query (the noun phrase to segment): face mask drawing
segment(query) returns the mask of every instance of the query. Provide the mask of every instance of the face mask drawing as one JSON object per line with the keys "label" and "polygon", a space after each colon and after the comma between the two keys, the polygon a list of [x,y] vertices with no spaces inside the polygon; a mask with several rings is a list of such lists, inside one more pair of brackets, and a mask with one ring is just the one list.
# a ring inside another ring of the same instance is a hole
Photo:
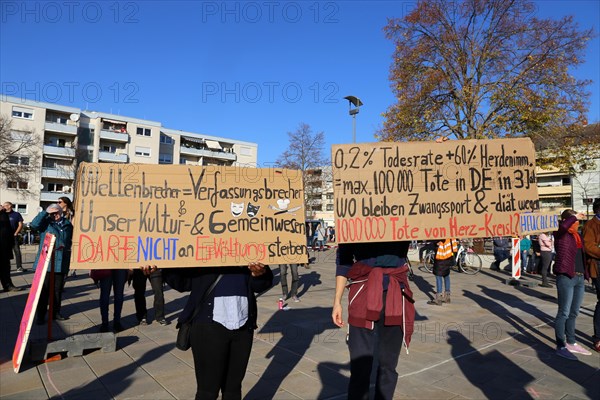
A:
{"label": "face mask drawing", "polygon": [[243,213],[244,209],[244,203],[233,203],[232,201],[231,206],[231,212],[233,216],[237,218],[238,217]]}
{"label": "face mask drawing", "polygon": [[253,205],[250,203],[249,202],[247,209],[247,213],[249,217],[255,217],[258,213],[259,212],[260,206]]}

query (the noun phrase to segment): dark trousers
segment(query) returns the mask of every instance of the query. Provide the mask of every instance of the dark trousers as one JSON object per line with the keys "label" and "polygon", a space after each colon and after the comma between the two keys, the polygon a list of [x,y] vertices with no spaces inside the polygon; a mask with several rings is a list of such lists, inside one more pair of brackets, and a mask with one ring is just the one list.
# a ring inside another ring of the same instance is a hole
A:
{"label": "dark trousers", "polygon": [[50,277],[51,273],[49,272],[45,277],[36,311],[37,318],[39,321],[44,320],[48,308],[50,295],[54,296],[53,301],[53,317],[60,313],[62,298],[62,288],[65,279],[66,273],[54,273],[54,287],[50,289]]}
{"label": "dark trousers", "polygon": [[600,341],[600,277],[592,278],[592,282],[595,287],[597,298],[597,304],[596,302],[593,318],[594,334],[593,338],[594,342]]}
{"label": "dark trousers", "polygon": [[14,243],[13,250],[15,258],[16,266],[17,269],[22,268],[22,257],[20,247],[19,237],[15,235],[14,239]]}
{"label": "dark trousers", "polygon": [[553,257],[553,253],[550,251],[541,251],[540,254],[541,259],[540,266],[540,271],[542,278],[542,284],[547,284],[548,282],[548,278],[549,268],[551,264]]}
{"label": "dark trousers", "polygon": [[163,288],[162,271],[158,270],[154,272],[149,276],[144,275],[141,270],[134,270],[132,278],[132,283],[134,290],[134,299],[136,311],[136,316],[139,322],[144,318],[147,318],[147,311],[145,294],[146,288],[146,282],[148,278],[150,281],[154,296],[154,304],[155,320],[160,320],[164,319],[164,301]]}
{"label": "dark trousers", "polygon": [[384,326],[385,294],[384,295],[384,308],[373,330],[350,326],[348,345],[350,353],[350,365],[351,375],[348,390],[348,399],[368,400],[371,373],[374,365],[374,361],[378,361],[375,389],[375,400],[381,399],[392,400],[398,377],[396,370],[403,339],[403,332],[400,326]]}
{"label": "dark trousers", "polygon": [[0,258],[0,279],[3,289],[6,290],[10,287],[14,286],[11,279],[10,272],[10,259],[5,257],[1,257],[3,258]]}
{"label": "dark trousers", "polygon": [[253,330],[245,326],[236,330],[229,330],[219,323],[212,322],[210,323],[193,323],[191,330],[191,348],[193,354],[197,386],[196,400],[213,400],[217,398],[220,390],[222,394],[222,400],[241,399],[242,382],[245,375],[247,366],[251,351],[253,339]]}
{"label": "dark trousers", "polygon": [[288,268],[288,264],[280,264],[281,282],[282,292],[285,299],[291,297],[297,296],[298,283],[299,279],[298,268],[298,264],[289,264],[290,269],[292,277],[291,286],[291,291],[288,292],[287,274]]}
{"label": "dark trousers", "polygon": [[124,298],[124,289],[128,274],[128,270],[118,269],[113,269],[110,276],[102,279],[99,281],[100,291],[100,297],[99,301],[102,323],[104,324],[108,324],[109,310],[109,304],[111,289],[114,289],[114,313],[113,322],[120,322],[121,315]]}

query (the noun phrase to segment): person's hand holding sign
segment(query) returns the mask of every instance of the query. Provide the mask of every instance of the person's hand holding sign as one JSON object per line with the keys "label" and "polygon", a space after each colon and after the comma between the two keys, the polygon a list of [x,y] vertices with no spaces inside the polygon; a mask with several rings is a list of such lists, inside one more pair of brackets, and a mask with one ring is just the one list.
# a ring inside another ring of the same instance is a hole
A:
{"label": "person's hand holding sign", "polygon": [[248,264],[248,268],[249,268],[253,277],[257,277],[265,273],[265,265],[261,263],[257,262],[252,262]]}
{"label": "person's hand holding sign", "polygon": [[145,276],[148,276],[154,272],[158,269],[158,267],[154,265],[154,266],[147,265],[140,267],[140,268]]}

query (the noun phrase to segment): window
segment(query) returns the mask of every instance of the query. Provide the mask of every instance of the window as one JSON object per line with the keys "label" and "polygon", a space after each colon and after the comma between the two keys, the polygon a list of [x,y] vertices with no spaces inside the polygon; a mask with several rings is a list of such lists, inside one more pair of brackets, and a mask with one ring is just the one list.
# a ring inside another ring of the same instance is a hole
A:
{"label": "window", "polygon": [[53,192],[63,192],[63,184],[61,183],[48,183],[48,191]]}
{"label": "window", "polygon": [[150,137],[151,135],[151,129],[138,127],[137,130],[137,135]]}
{"label": "window", "polygon": [[562,180],[562,185],[566,186],[571,185],[571,178],[567,176],[568,177],[563,177]]}
{"label": "window", "polygon": [[173,163],[172,156],[171,154],[161,153],[159,155],[159,164],[171,164]]}
{"label": "window", "polygon": [[334,205],[332,204],[327,204],[326,207],[326,211],[334,211]]}
{"label": "window", "polygon": [[46,117],[46,121],[49,122],[57,123],[65,125],[67,124],[67,117],[56,114],[47,114]]}
{"label": "window", "polygon": [[27,204],[14,204],[14,210],[22,214],[27,214]]}
{"label": "window", "polygon": [[168,144],[170,145],[174,144],[174,140],[172,137],[165,135],[161,134],[160,139],[160,143],[164,144]]}
{"label": "window", "polygon": [[142,147],[136,146],[135,149],[135,155],[140,156],[146,157],[150,157],[151,153],[151,149],[146,147]]}
{"label": "window", "polygon": [[331,193],[327,193],[326,195],[326,199],[329,200],[333,200],[334,198],[333,194]]}
{"label": "window", "polygon": [[17,118],[29,119],[32,120],[33,118],[33,109],[23,108],[24,107],[13,106],[12,113],[12,117]]}
{"label": "window", "polygon": [[7,184],[7,188],[12,189],[24,189],[24,190],[28,189],[28,182],[18,181],[20,182],[14,181],[8,181]]}
{"label": "window", "polygon": [[17,165],[28,166],[29,164],[29,157],[21,156],[9,156],[8,159],[8,163],[12,165]]}
{"label": "window", "polygon": [[183,165],[187,164],[187,159],[183,157],[180,157],[180,164],[185,164]]}
{"label": "window", "polygon": [[102,147],[102,151],[112,153],[116,153],[116,149],[117,149],[115,145],[103,145]]}

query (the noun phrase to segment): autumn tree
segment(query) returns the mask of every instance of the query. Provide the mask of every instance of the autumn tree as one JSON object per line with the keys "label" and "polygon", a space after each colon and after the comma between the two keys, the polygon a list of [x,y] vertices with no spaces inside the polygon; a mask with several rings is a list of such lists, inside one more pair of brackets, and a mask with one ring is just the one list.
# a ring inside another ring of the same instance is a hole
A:
{"label": "autumn tree", "polygon": [[31,130],[13,130],[10,121],[7,117],[0,116],[0,174],[3,182],[15,182],[18,186],[20,182],[30,182],[32,174],[38,172],[39,168],[41,141],[39,137]]}
{"label": "autumn tree", "polygon": [[324,155],[325,137],[323,132],[314,133],[309,125],[304,123],[300,123],[296,131],[287,133],[289,141],[289,147],[276,161],[277,167],[301,170],[303,179],[305,212],[308,217],[312,216],[315,211],[320,211],[322,202],[321,194],[324,183],[328,181],[331,173],[329,158]]}
{"label": "autumn tree", "polygon": [[[409,14],[402,18],[390,19],[385,29],[386,36],[395,43],[394,60],[389,74],[396,101],[384,114],[384,124],[377,136],[382,140],[428,140],[441,136],[463,139],[474,139],[525,136],[531,137],[538,149],[547,149],[557,159],[561,151],[574,145],[597,144],[598,138],[584,142],[574,134],[585,124],[589,95],[586,88],[590,81],[575,79],[569,70],[585,62],[583,58],[587,42],[595,35],[591,30],[580,30],[570,15],[559,20],[536,18],[534,2],[524,0],[460,0],[453,2],[442,0],[421,0]],[[573,134],[565,139],[566,132]]]}

